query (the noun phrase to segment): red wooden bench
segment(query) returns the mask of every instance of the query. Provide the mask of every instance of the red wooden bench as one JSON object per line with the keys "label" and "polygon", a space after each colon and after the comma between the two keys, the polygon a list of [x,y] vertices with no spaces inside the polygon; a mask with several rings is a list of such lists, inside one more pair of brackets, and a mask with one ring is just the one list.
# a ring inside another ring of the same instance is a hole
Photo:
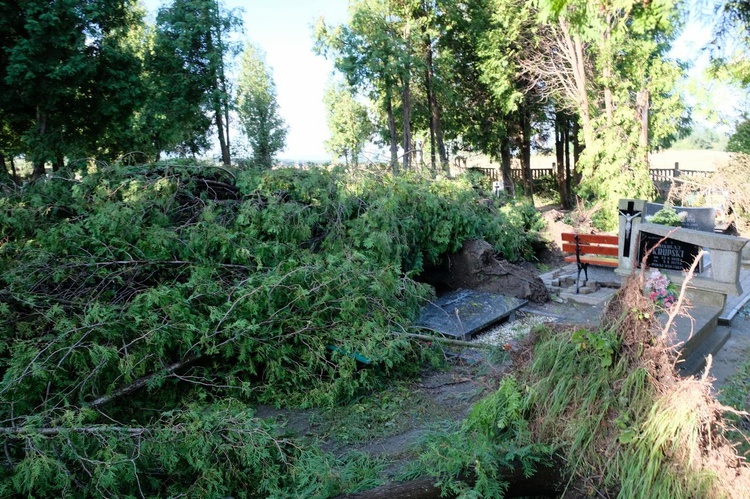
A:
{"label": "red wooden bench", "polygon": [[572,253],[564,257],[564,261],[569,262],[576,262],[578,269],[576,281],[576,293],[579,293],[579,284],[581,271],[583,271],[585,276],[584,285],[588,280],[588,276],[587,272],[589,264],[602,266],[615,267],[619,266],[618,257],[619,253],[618,236],[605,234],[588,234],[562,233],[562,249],[563,253]]}

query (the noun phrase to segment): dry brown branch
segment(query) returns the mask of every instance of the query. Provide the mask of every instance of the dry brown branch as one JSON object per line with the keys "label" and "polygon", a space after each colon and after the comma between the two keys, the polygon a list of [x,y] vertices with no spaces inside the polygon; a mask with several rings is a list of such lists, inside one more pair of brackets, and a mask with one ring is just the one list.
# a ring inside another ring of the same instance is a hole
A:
{"label": "dry brown branch", "polygon": [[478,342],[473,342],[451,339],[440,336],[424,335],[423,334],[394,332],[394,334],[427,341],[432,341],[440,343],[472,348],[487,349],[495,349],[499,347],[494,345],[490,345]]}
{"label": "dry brown branch", "polygon": [[199,355],[194,355],[174,363],[166,367],[161,371],[150,374],[137,379],[131,383],[116,390],[107,395],[98,398],[87,405],[92,408],[98,408],[107,404],[115,400],[131,393],[143,387],[150,381],[158,376],[165,376],[170,375],[179,370],[189,366],[198,361],[203,357]]}
{"label": "dry brown branch", "polygon": [[[705,253],[704,249],[701,249],[691,265],[691,266],[681,286],[680,293],[678,299],[670,309],[668,316],[668,319],[662,331],[662,335],[665,336],[669,334],[673,322],[677,315],[681,312],[681,308],[684,300],[686,290],[689,283],[692,279],[695,271]],[[662,239],[660,243],[664,240]]]}

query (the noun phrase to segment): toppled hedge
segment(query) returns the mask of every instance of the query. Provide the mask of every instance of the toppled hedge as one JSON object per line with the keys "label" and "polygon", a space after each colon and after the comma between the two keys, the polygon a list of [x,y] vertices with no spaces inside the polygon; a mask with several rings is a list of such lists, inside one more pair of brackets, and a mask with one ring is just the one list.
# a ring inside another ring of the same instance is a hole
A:
{"label": "toppled hedge", "polygon": [[[0,435],[7,449],[0,490],[37,494],[100,494],[125,490],[135,494],[241,495],[232,485],[249,469],[270,473],[249,446],[272,448],[275,462],[287,466],[300,456],[274,440],[255,441],[258,424],[231,401],[305,405],[332,404],[388,376],[413,371],[422,352],[396,331],[408,326],[431,289],[410,279],[446,253],[457,250],[466,238],[485,238],[508,260],[529,256],[533,232],[541,223],[533,208],[482,200],[469,183],[459,180],[429,181],[411,177],[351,176],[322,170],[282,170],[258,173],[162,164],[145,167],[115,167],[77,178],[54,178],[19,189],[8,188],[0,203]],[[220,450],[227,439],[234,442],[219,462],[198,455],[190,465],[173,460],[197,441]],[[239,441],[225,438],[239,427],[246,437]],[[102,472],[94,489],[83,485]],[[183,444],[168,445],[178,433]],[[203,420],[216,420],[214,427],[202,426]],[[376,367],[362,370],[363,360]]]}

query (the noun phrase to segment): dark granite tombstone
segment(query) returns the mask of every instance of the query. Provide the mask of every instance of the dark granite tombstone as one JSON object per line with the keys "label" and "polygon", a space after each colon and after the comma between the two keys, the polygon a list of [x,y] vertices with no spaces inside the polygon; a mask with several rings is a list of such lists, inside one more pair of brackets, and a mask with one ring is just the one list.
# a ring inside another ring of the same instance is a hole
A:
{"label": "dark granite tombstone", "polygon": [[[714,232],[716,213],[715,208],[711,207],[695,207],[673,206],[674,211],[679,214],[685,212],[685,217],[681,224],[681,227],[701,231],[710,232]],[[647,221],[658,211],[664,207],[664,204],[646,202],[644,212]]]}
{"label": "dark granite tombstone", "polygon": [[443,334],[464,340],[468,339],[475,333],[507,317],[512,317],[515,311],[524,306],[528,301],[497,294],[461,289],[443,295],[423,308],[417,325]]}
{"label": "dark granite tombstone", "polygon": [[[693,244],[668,238],[660,244],[656,246],[662,238],[662,236],[641,231],[640,236],[638,261],[641,262],[643,257],[649,249],[653,248],[646,261],[647,266],[660,269],[679,271],[689,270],[700,250],[700,246]],[[702,270],[700,264],[694,272],[698,273]]]}

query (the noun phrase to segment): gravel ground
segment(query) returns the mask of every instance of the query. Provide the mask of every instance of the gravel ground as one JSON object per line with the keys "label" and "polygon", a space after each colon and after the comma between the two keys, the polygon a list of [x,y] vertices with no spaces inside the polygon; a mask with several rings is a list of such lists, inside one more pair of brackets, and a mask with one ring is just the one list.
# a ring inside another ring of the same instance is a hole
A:
{"label": "gravel ground", "polygon": [[556,319],[535,314],[521,312],[517,312],[515,320],[497,324],[479,333],[474,337],[473,341],[484,344],[502,346],[512,341],[522,339],[530,330],[534,326],[546,322],[555,322]]}

